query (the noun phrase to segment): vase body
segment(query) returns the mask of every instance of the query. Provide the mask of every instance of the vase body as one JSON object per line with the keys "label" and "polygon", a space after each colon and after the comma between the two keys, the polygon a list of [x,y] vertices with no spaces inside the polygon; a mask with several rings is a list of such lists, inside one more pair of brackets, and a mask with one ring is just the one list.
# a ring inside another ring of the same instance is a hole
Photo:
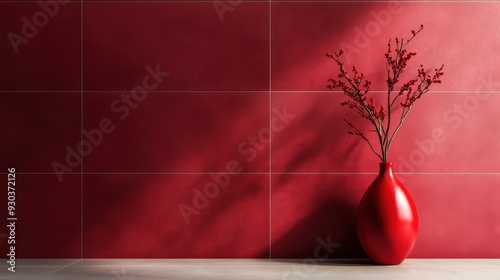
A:
{"label": "vase body", "polygon": [[393,163],[380,163],[380,171],[377,177],[365,192],[358,208],[357,215],[357,231],[360,242],[367,255],[376,263],[390,265],[400,264],[410,253],[414,245],[418,231],[418,217],[415,205],[410,195],[403,185],[393,174]]}

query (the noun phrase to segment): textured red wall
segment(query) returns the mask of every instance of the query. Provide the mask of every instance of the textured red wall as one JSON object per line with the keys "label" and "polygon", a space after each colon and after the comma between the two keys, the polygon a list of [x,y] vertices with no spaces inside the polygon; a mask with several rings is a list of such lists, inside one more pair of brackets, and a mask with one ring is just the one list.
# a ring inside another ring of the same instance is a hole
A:
{"label": "textured red wall", "polygon": [[[345,99],[340,93],[326,92],[327,79],[335,74],[335,66],[323,54],[346,47],[348,59],[373,80],[373,89],[383,95],[385,66],[383,54],[389,37],[409,35],[409,31],[424,23],[425,29],[409,47],[418,53],[410,69],[422,63],[429,68],[446,64],[443,82],[417,104],[397,138],[389,157],[414,199],[420,215],[420,233],[411,257],[474,258],[500,257],[500,115],[497,108],[500,104],[500,25],[497,19],[500,9],[500,2],[448,2],[230,1],[95,1],[50,2],[41,6],[35,1],[0,2],[0,120],[2,131],[0,157],[1,169],[17,168],[17,255],[24,258],[207,258],[212,257],[303,258],[312,256],[321,239],[335,244],[329,257],[365,257],[355,233],[354,215],[361,196],[378,171],[378,161],[365,144],[348,135],[343,116],[357,117],[338,104]],[[7,253],[6,226],[0,227],[1,256]],[[6,189],[0,193],[0,207],[6,208]],[[1,225],[6,221],[6,210],[0,211]],[[56,166],[68,174],[53,174]]]}

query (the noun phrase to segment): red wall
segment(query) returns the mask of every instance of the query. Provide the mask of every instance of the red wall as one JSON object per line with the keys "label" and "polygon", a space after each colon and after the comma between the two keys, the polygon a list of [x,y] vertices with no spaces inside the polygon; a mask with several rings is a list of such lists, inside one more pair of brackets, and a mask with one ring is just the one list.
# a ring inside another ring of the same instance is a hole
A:
{"label": "red wall", "polygon": [[[365,257],[356,237],[354,215],[361,196],[378,171],[378,161],[366,145],[348,134],[342,117],[358,118],[338,104],[345,99],[342,94],[326,91],[327,78],[335,75],[335,66],[323,54],[348,46],[349,60],[373,80],[374,95],[384,94],[384,53],[388,38],[407,36],[410,30],[424,23],[425,29],[409,47],[419,54],[413,59],[412,72],[421,63],[431,68],[445,64],[443,83],[417,103],[393,146],[389,157],[417,204],[420,218],[420,234],[410,258],[477,258],[500,257],[500,115],[497,110],[500,103],[500,26],[497,17],[500,12],[500,2],[404,2],[272,1],[215,2],[207,1],[167,1],[163,2],[77,1],[48,5],[49,17],[36,2],[0,2],[0,121],[2,129],[0,160],[1,169],[17,168],[17,257],[28,258],[197,258],[213,257],[300,258],[313,256],[319,238],[335,243],[331,258]],[[7,253],[6,228],[0,227],[1,256]],[[54,174],[54,162],[64,165],[71,174]],[[22,17],[33,23],[33,15],[38,27],[31,31]],[[11,32],[24,38],[13,46]],[[0,199],[6,208],[6,191],[0,192]],[[86,153],[81,162],[72,150]],[[6,211],[1,210],[0,220],[6,221]],[[269,144],[269,125],[274,133]],[[138,86],[151,90],[144,95]],[[229,170],[236,174],[219,173]]]}

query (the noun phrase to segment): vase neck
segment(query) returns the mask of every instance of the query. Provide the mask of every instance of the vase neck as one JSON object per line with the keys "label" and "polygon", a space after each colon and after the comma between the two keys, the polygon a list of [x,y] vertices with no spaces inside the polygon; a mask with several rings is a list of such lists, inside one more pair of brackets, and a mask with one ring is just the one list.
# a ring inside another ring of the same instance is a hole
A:
{"label": "vase neck", "polygon": [[392,177],[394,175],[393,172],[393,163],[391,162],[385,162],[378,164],[380,165],[380,169],[379,173],[380,175],[385,174],[390,175]]}

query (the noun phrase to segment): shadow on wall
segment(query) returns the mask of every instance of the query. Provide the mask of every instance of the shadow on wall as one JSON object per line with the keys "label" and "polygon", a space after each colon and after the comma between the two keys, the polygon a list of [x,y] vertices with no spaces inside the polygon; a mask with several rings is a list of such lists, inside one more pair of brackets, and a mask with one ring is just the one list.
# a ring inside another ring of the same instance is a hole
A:
{"label": "shadow on wall", "polygon": [[[212,180],[208,175],[101,174],[84,175],[84,257],[88,258],[223,257],[248,257],[267,258],[269,253],[269,175],[256,174],[232,176],[230,184],[187,224],[178,210],[179,203],[190,203],[194,195],[193,188],[202,188]],[[223,170],[229,160],[239,161],[246,172],[268,172],[268,147],[258,152],[257,157],[249,162],[238,151],[238,145],[268,125],[268,94],[228,93],[164,93],[152,94],[122,122],[108,107],[122,93],[85,93],[85,125],[87,129],[95,128],[103,117],[112,117],[117,127],[85,161],[85,172],[183,172],[194,170],[206,172]],[[354,225],[354,217],[357,204],[356,199],[347,199],[346,187],[348,180],[327,181],[320,178],[315,184],[303,186],[314,191],[327,184],[332,184],[326,197],[317,195],[310,205],[306,205],[308,214],[289,227],[286,233],[273,243],[274,257],[299,258],[311,256],[317,244],[316,237],[331,235],[331,240],[341,244],[334,257],[362,257],[363,253],[357,241]],[[298,135],[306,135],[308,141],[295,143],[293,156],[286,166],[286,170],[295,170],[324,152],[325,147],[336,147],[346,130],[335,131],[310,124],[317,121],[321,124],[327,121],[334,127],[346,126],[340,117],[331,115],[324,120],[312,106],[305,115],[295,121],[303,125],[290,128]],[[334,18],[325,16],[321,21],[338,36],[352,36],[352,29],[377,3],[364,3],[362,8],[352,12],[352,24],[337,25]],[[307,45],[309,54],[301,61],[294,61],[295,67],[311,68],[309,57],[317,55],[324,59],[324,41],[328,39],[318,36]],[[353,162],[357,156],[350,153],[360,143],[354,140],[335,160]],[[272,77],[278,78],[288,67],[276,67]],[[294,179],[279,177],[277,183],[289,185]],[[290,192],[277,186],[275,191],[273,183],[273,191]],[[290,204],[287,212],[292,212],[294,205]],[[273,219],[273,227],[281,221]],[[69,139],[67,145],[77,146]],[[64,152],[64,144],[58,149]],[[27,156],[23,161],[31,161]],[[309,126],[307,131],[302,126]]]}
{"label": "shadow on wall", "polygon": [[[205,187],[216,179],[204,173],[225,171],[229,161],[236,161],[243,172],[251,173],[268,170],[269,154],[267,145],[249,161],[247,155],[238,152],[238,146],[251,135],[255,135],[269,124],[268,94],[258,93],[216,93],[212,95],[201,93],[157,93],[150,96],[129,118],[123,121],[109,140],[100,147],[94,158],[86,162],[86,168],[103,171],[105,167],[119,171],[168,172],[198,170],[203,172],[183,174],[92,174],[85,175],[84,258],[150,258],[267,257],[269,253],[260,251],[269,244],[269,176],[265,174],[221,175],[220,179],[228,185],[216,191],[212,189],[206,194]],[[89,101],[88,112],[106,112],[100,97]],[[181,203],[192,209],[187,221],[178,208]],[[98,113],[89,123],[96,123],[100,118]]]}
{"label": "shadow on wall", "polygon": [[[85,257],[249,257],[266,258],[269,253],[269,202],[268,175],[239,175],[198,215],[191,216],[192,222],[187,226],[178,209],[179,203],[189,203],[193,196],[193,188],[201,188],[210,181],[210,177],[201,175],[138,175],[131,179],[125,177],[115,181],[111,175],[103,176],[96,175],[88,185],[93,190],[86,193],[86,204]],[[111,144],[103,149],[103,158],[113,159],[120,171],[132,167],[147,170],[156,169],[172,171],[182,166],[187,171],[194,167],[209,171],[219,171],[227,161],[234,159],[245,162],[237,151],[238,145],[267,125],[267,116],[260,111],[265,103],[257,94],[250,97],[232,93],[226,100],[211,101],[205,96],[196,96],[197,100],[201,98],[203,105],[178,97],[172,99],[150,103],[148,110],[138,109],[145,116],[143,120],[127,120],[126,130],[117,134],[118,146]],[[317,236],[331,235],[332,242],[342,243],[334,257],[363,257],[363,253],[357,241],[354,224],[354,218],[357,202],[343,199],[345,186],[348,182],[344,180],[335,182],[327,199],[317,200],[311,206],[312,212],[292,226],[286,234],[272,244],[274,251],[283,251],[272,257],[309,257],[314,251]],[[306,134],[310,144],[295,153],[287,169],[306,164],[310,158],[321,154],[326,146],[335,146],[346,131],[338,133],[313,126],[307,131],[301,130],[298,134]],[[243,167],[248,171],[267,171],[267,149],[259,152],[257,159]],[[299,122],[306,125],[319,115],[312,107]],[[360,143],[353,140],[337,161],[346,160],[354,156],[348,152]],[[346,126],[340,117],[329,123],[335,127]],[[128,147],[135,147],[133,151],[125,159],[123,152]],[[104,161],[95,159],[96,166],[107,166]],[[311,43],[313,51],[324,38]],[[303,237],[309,234],[314,237],[304,242]],[[325,50],[314,51],[323,57]],[[363,7],[369,13],[370,3]],[[163,102],[168,105],[168,109],[160,106]],[[307,61],[299,61],[297,65],[303,65]],[[287,183],[287,179],[280,179],[282,183]],[[112,192],[121,192],[116,197]],[[173,137],[167,133],[176,132]],[[307,186],[314,190],[317,186]],[[359,10],[355,15],[362,16]],[[242,102],[242,97],[249,100]],[[191,113],[185,112],[188,107]]]}
{"label": "shadow on wall", "polygon": [[[275,103],[287,104],[288,111],[298,115],[285,131],[273,137],[273,172],[299,173],[304,172],[314,173],[337,172],[356,172],[361,164],[365,165],[373,160],[374,156],[368,155],[369,149],[359,137],[346,134],[350,129],[344,121],[343,116],[351,120],[359,120],[360,118],[354,110],[341,107],[340,103],[347,99],[342,93],[334,92],[307,93],[299,92],[277,93]],[[364,129],[369,124],[361,119],[357,124],[360,129]],[[365,159],[362,163],[359,159]]]}
{"label": "shadow on wall", "polygon": [[[380,41],[385,48],[387,38],[379,37],[384,28],[392,28],[391,23],[400,11],[393,13],[389,12],[389,2],[371,2],[324,2],[320,3],[300,2],[278,2],[273,4],[273,34],[272,81],[274,90],[325,90],[326,81],[329,77],[322,76],[332,68],[330,62],[324,55],[328,52],[338,52],[341,48],[345,50],[346,69],[350,71],[352,61],[363,70],[362,64],[373,63],[373,55],[383,57],[382,53],[373,53],[372,47],[379,46]],[[379,73],[384,76],[385,71]],[[361,58],[363,63],[358,63]]]}
{"label": "shadow on wall", "polygon": [[97,127],[101,119],[111,115],[117,128],[107,136],[101,145],[85,160],[85,172],[167,172],[171,173],[196,172],[215,172],[225,170],[227,161],[238,160],[246,172],[262,172],[268,170],[268,145],[249,162],[238,150],[239,145],[251,135],[255,135],[263,128],[267,127],[269,122],[269,99],[266,93],[202,92],[170,92],[168,93],[149,93],[146,99],[134,109],[130,110],[128,117],[122,120],[110,110],[110,104],[119,100],[122,93],[107,93],[89,94],[86,98],[85,111],[86,115],[85,126],[89,129]]}
{"label": "shadow on wall", "polygon": [[[119,176],[113,179],[108,176],[89,175],[87,181],[89,185],[86,196],[84,254],[85,258],[238,258],[253,257],[264,258],[268,256],[268,251],[261,252],[262,248],[267,247],[269,243],[269,211],[268,204],[269,200],[268,177],[264,175],[233,175],[230,184],[215,197],[209,199],[207,205],[196,214],[189,217],[189,224],[186,223],[178,208],[180,202],[194,207],[190,202],[194,196],[190,188],[200,188],[209,177],[204,175],[189,176],[179,175],[152,175],[147,179],[142,175]],[[120,191],[126,188],[126,192]]]}
{"label": "shadow on wall", "polygon": [[[358,202],[365,186],[358,186],[360,182],[351,180],[349,176],[341,175],[294,175],[295,179],[290,181],[285,185],[279,185],[273,192],[273,216],[273,241],[272,248],[273,258],[315,258],[316,247],[321,246],[320,253],[323,257],[326,253],[328,258],[355,258],[366,257],[357,238],[355,219]],[[324,244],[331,244],[325,248]]]}
{"label": "shadow on wall", "polygon": [[[355,156],[352,151],[363,144],[361,139],[345,135],[349,129],[341,117],[337,114],[331,114],[340,111],[348,111],[341,108],[332,109],[329,113],[315,109],[317,105],[324,107],[323,101],[332,101],[333,96],[333,102],[326,102],[327,107],[340,107],[340,101],[346,98],[340,94],[334,93],[326,93],[330,96],[324,99],[319,99],[300,121],[303,124],[308,124],[309,130],[304,130],[305,126],[300,126],[300,131],[295,131],[303,135],[307,143],[297,143],[296,147],[291,151],[294,152],[293,157],[288,163],[285,168],[286,171],[299,171],[301,167],[306,166],[315,158],[327,156],[332,161],[352,163]],[[345,148],[342,144],[343,150],[339,151],[339,143],[345,142],[345,139],[350,140]],[[318,169],[318,167],[306,168],[309,169]],[[352,112],[346,112],[346,114],[352,115]]]}
{"label": "shadow on wall", "polygon": [[[374,177],[366,176],[361,179],[346,175],[274,175],[273,184],[273,229],[272,258],[314,258],[315,249],[320,246],[321,240],[339,245],[329,254],[328,258],[367,258],[357,238],[355,219],[358,204],[364,191]],[[313,172],[318,169],[327,172],[345,172],[342,166],[348,164],[347,170],[354,172],[368,161],[372,162],[373,155],[363,140],[346,134],[349,129],[343,120],[343,115],[355,122],[362,131],[366,131],[369,125],[350,109],[340,107],[340,103],[346,99],[342,93],[309,93],[314,100],[308,105],[299,105],[307,108],[300,117],[300,124],[291,124],[289,131],[288,140],[278,147],[273,146],[273,155],[282,153],[288,157],[287,163],[280,166],[284,170],[272,170],[276,172]],[[289,20],[290,29],[299,30],[297,35],[307,38],[307,50],[297,50],[297,57],[304,59],[293,61],[293,68],[278,57],[278,61],[273,61],[273,80],[279,81],[274,85],[283,89],[287,84],[279,82],[285,77],[289,77],[295,68],[314,69],[328,64],[331,69],[329,76],[324,76],[325,86],[330,75],[334,77],[337,69],[324,57],[324,53],[337,51],[341,42],[352,43],[355,27],[364,28],[367,23],[372,20],[371,14],[387,7],[387,3],[371,3],[355,5],[358,9],[350,11],[351,22],[342,21],[337,23],[331,13],[323,13],[325,17],[316,11],[310,13],[319,16],[300,27],[294,25],[305,24],[298,20]],[[304,10],[299,14],[295,9],[302,9],[301,3],[296,6],[277,13],[292,17],[307,14]],[[283,49],[292,38],[281,37],[273,40],[273,44]],[[281,98],[285,99],[296,93],[285,93]],[[321,36],[310,36],[311,29]],[[304,79],[305,85],[312,82]],[[322,38],[321,34],[332,34]],[[310,77],[314,82],[318,77]],[[335,42],[327,46],[326,42]],[[328,252],[323,249],[320,254]],[[324,87],[315,90],[326,90]],[[313,63],[319,65],[314,68]],[[302,79],[308,77],[296,77]]]}

